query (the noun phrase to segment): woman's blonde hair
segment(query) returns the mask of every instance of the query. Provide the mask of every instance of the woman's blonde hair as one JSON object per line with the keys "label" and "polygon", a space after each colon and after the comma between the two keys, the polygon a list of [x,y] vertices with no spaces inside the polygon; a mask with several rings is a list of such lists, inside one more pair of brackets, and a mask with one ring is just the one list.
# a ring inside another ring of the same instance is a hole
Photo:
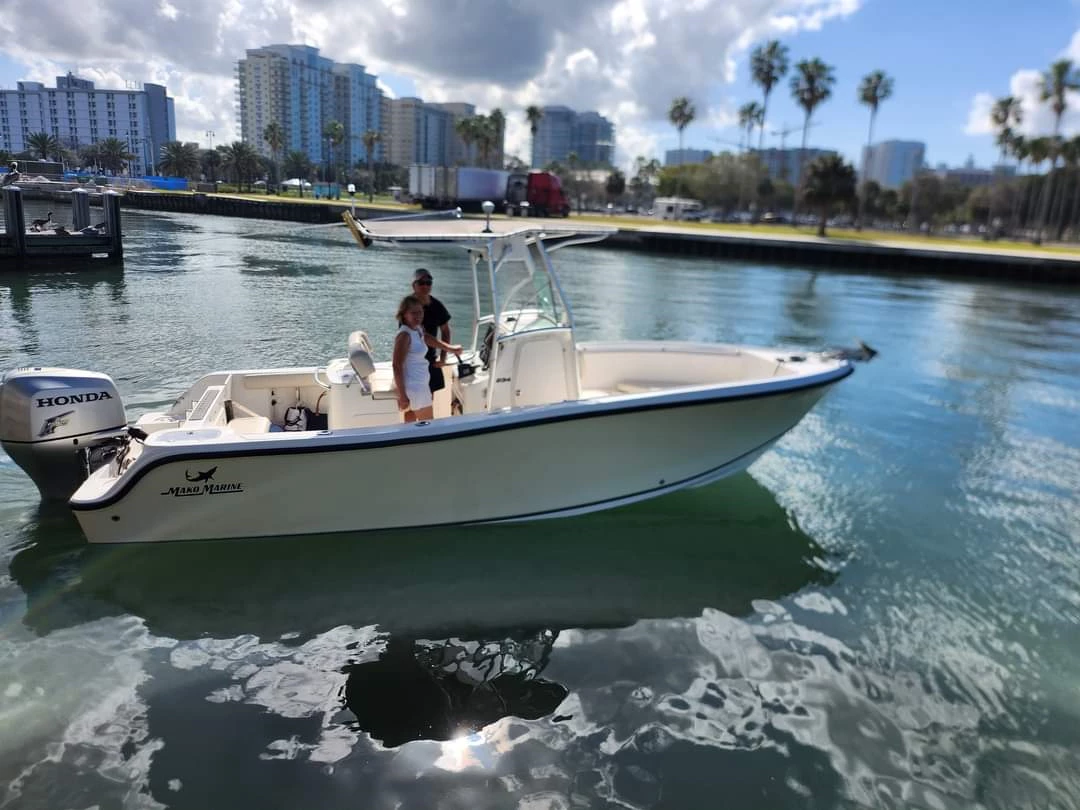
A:
{"label": "woman's blonde hair", "polygon": [[416,295],[406,295],[401,301],[397,310],[396,318],[399,325],[403,325],[403,317],[406,312],[415,307],[419,307],[423,310],[423,303]]}

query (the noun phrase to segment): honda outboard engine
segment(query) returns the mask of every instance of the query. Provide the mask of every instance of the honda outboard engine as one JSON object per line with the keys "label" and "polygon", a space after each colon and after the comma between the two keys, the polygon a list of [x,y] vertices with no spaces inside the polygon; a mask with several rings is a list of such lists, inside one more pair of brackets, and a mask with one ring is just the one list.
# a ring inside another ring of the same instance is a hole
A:
{"label": "honda outboard engine", "polygon": [[16,369],[7,373],[0,382],[0,446],[31,478],[37,486],[43,499],[68,499],[91,472],[108,461],[125,441],[128,433],[123,403],[112,379],[105,374],[80,370],[35,367]]}

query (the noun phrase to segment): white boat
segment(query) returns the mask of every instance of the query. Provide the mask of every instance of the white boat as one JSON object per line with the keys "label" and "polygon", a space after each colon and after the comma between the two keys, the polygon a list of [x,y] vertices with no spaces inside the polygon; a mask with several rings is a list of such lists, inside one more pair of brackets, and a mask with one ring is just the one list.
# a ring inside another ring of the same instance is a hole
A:
{"label": "white boat", "polygon": [[119,543],[303,534],[553,518],[606,509],[717,480],[744,469],[792,429],[832,385],[853,372],[845,353],[796,353],[767,348],[660,341],[577,342],[573,316],[549,257],[558,248],[604,239],[611,229],[515,219],[356,223],[345,216],[360,243],[442,243],[464,249],[473,277],[472,343],[461,364],[446,368],[449,385],[437,398],[434,420],[405,424],[397,407],[390,360],[376,361],[362,331],[348,336],[348,354],[321,366],[218,371],[200,378],[166,412],[145,414],[130,427],[114,381],[100,373],[43,367],[15,369],[5,375],[0,390],[0,444],[33,479],[44,498],[67,499],[90,543]]}

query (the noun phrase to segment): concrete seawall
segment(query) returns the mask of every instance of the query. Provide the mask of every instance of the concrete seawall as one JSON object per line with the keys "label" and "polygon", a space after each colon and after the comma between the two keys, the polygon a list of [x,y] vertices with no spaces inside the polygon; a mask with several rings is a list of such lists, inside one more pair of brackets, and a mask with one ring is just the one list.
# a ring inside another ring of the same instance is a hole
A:
{"label": "concrete seawall", "polygon": [[[858,239],[831,239],[785,232],[782,226],[762,226],[754,233],[692,228],[642,218],[641,226],[624,227],[599,245],[607,247],[679,255],[815,265],[863,271],[892,271],[1077,285],[1080,281],[1080,251],[1073,253],[948,243],[891,241],[887,237]],[[173,194],[158,192],[128,191],[123,198],[123,206],[137,209],[267,219],[316,224],[338,222],[347,202],[304,202],[273,197],[254,199],[218,194]],[[357,219],[409,213],[398,209],[372,208],[356,205]],[[589,218],[590,222],[603,223],[603,218]]]}
{"label": "concrete seawall", "polygon": [[1074,254],[1045,251],[944,244],[928,242],[924,245],[881,239],[833,239],[772,232],[773,226],[762,226],[762,232],[752,234],[679,228],[673,224],[667,227],[646,225],[638,229],[622,229],[602,244],[612,247],[661,253],[762,261],[790,262],[869,271],[878,270],[925,273],[937,275],[997,278],[1067,284],[1080,284],[1080,252]]}

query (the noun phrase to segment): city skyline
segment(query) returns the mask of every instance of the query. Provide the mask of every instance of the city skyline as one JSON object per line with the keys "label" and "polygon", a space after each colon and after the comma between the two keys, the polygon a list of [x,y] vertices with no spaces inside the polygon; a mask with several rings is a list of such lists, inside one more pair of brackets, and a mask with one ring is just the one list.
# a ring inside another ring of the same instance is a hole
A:
{"label": "city skyline", "polygon": [[[309,43],[337,62],[362,64],[379,78],[379,87],[391,97],[418,96],[432,103],[467,100],[482,114],[497,106],[507,115],[507,152],[528,160],[531,146],[524,106],[563,105],[604,115],[618,130],[617,165],[627,169],[638,154],[661,159],[678,141],[665,113],[675,95],[688,95],[698,108],[698,117],[685,131],[685,146],[721,152],[738,139],[735,111],[740,104],[761,98],[748,76],[748,50],[774,36],[789,48],[792,61],[815,56],[836,67],[834,95],[815,112],[806,146],[834,149],[857,166],[866,137],[869,110],[856,102],[855,87],[866,72],[880,68],[895,78],[895,95],[881,106],[874,141],[917,140],[927,143],[926,163],[960,166],[972,155],[979,166],[992,166],[998,156],[986,115],[995,97],[1019,94],[1029,107],[1021,131],[1050,133],[1052,114],[1035,104],[1037,75],[1060,55],[1080,60],[1080,10],[1069,0],[1052,0],[1019,16],[998,0],[983,5],[978,15],[917,0],[901,9],[875,0],[785,0],[765,11],[749,0],[706,0],[688,9],[669,9],[659,0],[600,0],[585,11],[568,0],[558,0],[542,10],[510,6],[464,19],[447,7],[418,0],[385,0],[386,11],[356,36],[332,20],[345,6],[335,0],[322,9],[295,14],[291,0],[275,0],[283,14],[243,16],[249,0],[240,0],[229,14],[189,0],[163,1],[145,24],[132,15],[113,29],[108,22],[125,14],[102,0],[90,0],[110,34],[80,30],[78,43],[50,26],[21,29],[16,22],[27,18],[26,0],[15,0],[0,11],[0,32],[8,45],[0,59],[0,87],[13,88],[18,80],[47,82],[70,71],[104,87],[123,88],[128,81],[166,85],[176,100],[177,137],[207,146],[205,131],[215,131],[217,143],[240,138],[233,68],[246,51],[269,42]],[[786,146],[799,146],[803,116],[791,100],[785,78],[770,97],[765,147],[780,147],[777,129],[793,129]],[[1075,99],[1062,124],[1066,135],[1080,131],[1080,99]]]}

